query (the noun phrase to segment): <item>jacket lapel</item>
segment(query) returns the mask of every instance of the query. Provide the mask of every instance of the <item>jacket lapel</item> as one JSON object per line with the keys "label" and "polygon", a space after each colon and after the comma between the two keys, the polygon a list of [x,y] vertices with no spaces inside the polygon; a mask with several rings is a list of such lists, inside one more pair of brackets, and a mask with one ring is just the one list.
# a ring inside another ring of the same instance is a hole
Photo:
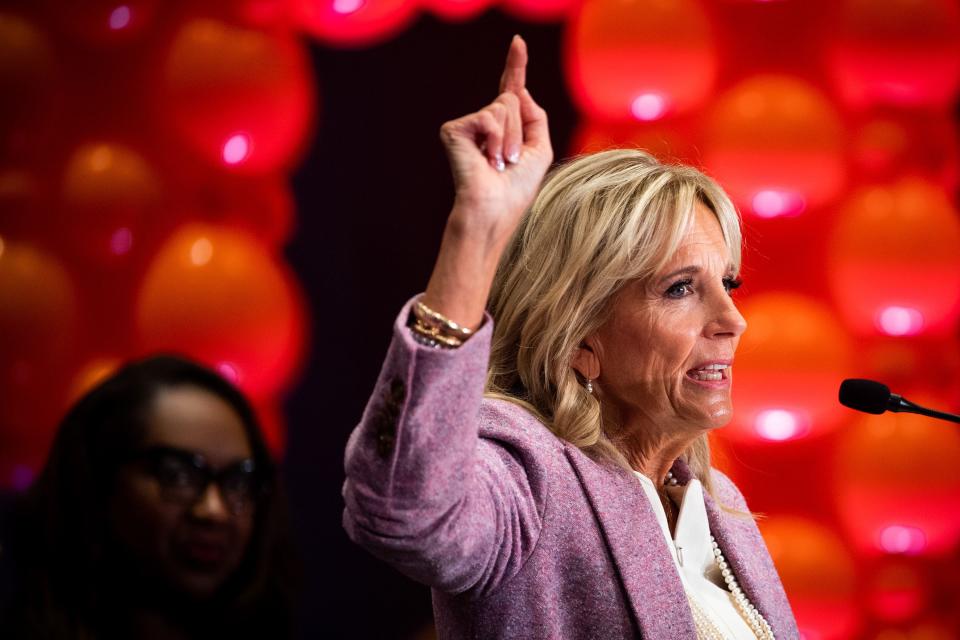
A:
{"label": "jacket lapel", "polygon": [[[789,605],[779,581],[774,584],[768,576],[777,574],[766,552],[764,543],[754,521],[750,518],[724,513],[713,498],[705,492],[704,496],[711,532],[717,541],[740,586],[751,602],[769,623],[776,638],[796,638],[796,628],[781,623],[783,617],[777,614],[783,611],[789,611]],[[764,553],[750,552],[759,549]]]}
{"label": "jacket lapel", "polygon": [[574,446],[566,445],[565,451],[584,488],[606,541],[641,635],[646,640],[675,640],[679,638],[696,638],[696,632],[684,591],[662,532],[637,478],[625,470],[596,463]]}

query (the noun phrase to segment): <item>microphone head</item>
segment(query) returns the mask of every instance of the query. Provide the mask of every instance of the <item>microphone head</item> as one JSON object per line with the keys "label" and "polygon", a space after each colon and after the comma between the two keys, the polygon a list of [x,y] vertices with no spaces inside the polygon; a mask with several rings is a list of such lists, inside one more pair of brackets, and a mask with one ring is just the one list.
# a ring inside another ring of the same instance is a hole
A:
{"label": "microphone head", "polygon": [[847,379],[842,382],[839,391],[839,402],[845,406],[860,411],[873,414],[882,414],[887,410],[891,393],[887,386],[879,382],[863,379]]}

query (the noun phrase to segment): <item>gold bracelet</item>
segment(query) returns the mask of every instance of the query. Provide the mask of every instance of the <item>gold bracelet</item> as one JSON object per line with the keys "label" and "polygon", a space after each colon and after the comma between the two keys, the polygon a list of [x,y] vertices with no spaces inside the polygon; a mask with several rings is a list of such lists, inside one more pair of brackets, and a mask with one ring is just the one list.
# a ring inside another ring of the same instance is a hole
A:
{"label": "gold bracelet", "polygon": [[420,301],[416,301],[413,307],[414,316],[427,327],[436,328],[439,332],[448,337],[456,337],[462,341],[470,337],[474,331],[455,322],[428,307]]}
{"label": "gold bracelet", "polygon": [[448,348],[455,348],[459,347],[463,344],[463,340],[457,337],[445,335],[436,327],[427,326],[420,319],[415,317],[415,322],[410,328],[418,334],[438,343],[442,346]]}

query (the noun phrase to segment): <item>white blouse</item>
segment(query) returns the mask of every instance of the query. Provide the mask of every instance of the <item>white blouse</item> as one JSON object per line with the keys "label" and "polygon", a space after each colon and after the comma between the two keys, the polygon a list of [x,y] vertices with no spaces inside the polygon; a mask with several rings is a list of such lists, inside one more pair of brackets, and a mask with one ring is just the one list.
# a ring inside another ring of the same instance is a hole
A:
{"label": "white blouse", "polygon": [[696,479],[692,479],[684,486],[664,486],[674,503],[680,505],[673,538],[671,536],[667,519],[662,502],[652,481],[645,475],[635,471],[660,525],[681,581],[689,598],[693,599],[716,627],[727,637],[733,640],[757,640],[755,635],[736,608],[714,558],[710,537],[709,523],[703,497],[702,484]]}

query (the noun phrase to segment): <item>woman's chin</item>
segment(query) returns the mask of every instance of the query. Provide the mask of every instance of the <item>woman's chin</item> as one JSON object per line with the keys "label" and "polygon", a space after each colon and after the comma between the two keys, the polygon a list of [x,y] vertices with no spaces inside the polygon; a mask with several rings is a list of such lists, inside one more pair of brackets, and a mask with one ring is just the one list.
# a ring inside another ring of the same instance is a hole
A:
{"label": "woman's chin", "polygon": [[729,402],[719,402],[715,404],[707,407],[703,407],[696,411],[691,412],[691,418],[689,422],[696,425],[701,429],[705,429],[709,431],[722,428],[729,424],[733,416],[732,407]]}
{"label": "woman's chin", "polygon": [[199,602],[207,600],[215,596],[223,586],[228,577],[218,572],[199,572],[191,570],[182,570],[169,577],[170,582],[191,601]]}

